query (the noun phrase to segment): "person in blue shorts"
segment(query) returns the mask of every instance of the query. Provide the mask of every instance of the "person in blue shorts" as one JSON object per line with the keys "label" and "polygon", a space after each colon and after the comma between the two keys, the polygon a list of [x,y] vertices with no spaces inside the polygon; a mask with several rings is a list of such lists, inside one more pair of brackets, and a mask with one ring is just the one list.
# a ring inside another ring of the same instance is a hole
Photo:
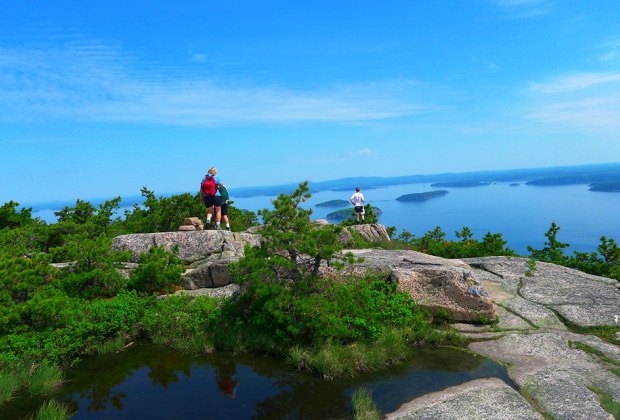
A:
{"label": "person in blue shorts", "polygon": [[206,226],[210,226],[214,208],[215,210],[215,229],[219,231],[222,214],[221,210],[222,208],[222,197],[219,188],[224,186],[219,177],[217,177],[217,168],[211,167],[201,182],[200,194],[200,198],[207,209]]}

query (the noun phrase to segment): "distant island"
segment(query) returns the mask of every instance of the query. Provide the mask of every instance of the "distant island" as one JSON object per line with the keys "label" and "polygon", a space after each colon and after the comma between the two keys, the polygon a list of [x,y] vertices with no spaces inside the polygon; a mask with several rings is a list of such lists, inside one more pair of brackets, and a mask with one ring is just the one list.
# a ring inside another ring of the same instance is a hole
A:
{"label": "distant island", "polygon": [[[591,191],[599,191],[620,193],[620,163],[601,164],[542,168],[536,168],[456,173],[443,173],[424,175],[413,175],[386,177],[372,176],[346,178],[316,182],[310,181],[309,186],[313,194],[323,191],[347,191],[352,193],[357,185],[362,191],[398,185],[415,184],[430,184],[434,187],[459,187],[487,185],[491,183],[502,183],[523,184],[532,186],[589,185]],[[298,187],[298,182],[278,185],[228,188],[232,199],[265,196],[272,197],[283,193],[290,194]],[[74,205],[74,200],[57,200],[52,202],[41,202],[21,203],[37,211],[49,209],[56,210],[68,205]],[[123,197],[122,206],[127,207],[145,202],[142,195],[132,197]],[[101,197],[91,201],[96,206],[115,197]],[[170,196],[174,193],[168,193],[163,196]],[[179,191],[173,194],[185,192]]]}
{"label": "distant island", "polygon": [[608,182],[594,183],[590,184],[590,186],[589,191],[608,192],[620,192],[620,181],[616,182]]}
{"label": "distant island", "polygon": [[[620,163],[599,164],[543,168],[535,168],[455,173],[443,173],[424,175],[411,175],[387,177],[372,176],[360,177],[352,177],[316,182],[310,181],[309,186],[313,194],[322,191],[353,191],[357,185],[363,190],[409,184],[430,184],[434,187],[473,187],[497,183],[520,183],[528,185],[547,186],[608,183],[613,182],[620,182]],[[289,194],[297,188],[297,182],[281,185],[228,188],[232,197],[239,198],[262,196],[273,196],[283,193]],[[617,192],[617,190],[609,187],[603,187],[605,191]],[[591,191],[603,191],[597,188]]]}
{"label": "distant island", "polygon": [[431,187],[458,188],[466,188],[490,185],[490,182],[483,181],[469,180],[465,180],[463,181],[452,181],[435,183],[431,184]]}
{"label": "distant island", "polygon": [[[349,219],[354,219],[354,210],[353,207],[339,210],[327,214],[326,219],[334,221],[343,221]],[[378,208],[373,206],[372,208],[374,213],[378,216],[382,214],[382,210]]]}
{"label": "distant island", "polygon": [[340,199],[336,199],[338,200],[332,200],[316,204],[316,207],[340,207],[349,206],[350,204],[348,201]]}
{"label": "distant island", "polygon": [[445,196],[449,192],[445,190],[435,190],[437,191],[432,191],[420,193],[415,193],[403,195],[395,199],[398,201],[411,202],[420,202],[430,200],[430,199]]}
{"label": "distant island", "polygon": [[508,186],[513,187],[517,187],[521,185],[520,183],[512,183]]}

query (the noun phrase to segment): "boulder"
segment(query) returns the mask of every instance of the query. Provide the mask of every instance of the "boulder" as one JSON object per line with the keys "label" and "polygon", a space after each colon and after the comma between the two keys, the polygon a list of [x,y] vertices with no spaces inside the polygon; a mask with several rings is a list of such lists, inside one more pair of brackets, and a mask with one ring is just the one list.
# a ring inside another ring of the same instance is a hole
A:
{"label": "boulder", "polygon": [[122,235],[113,239],[112,246],[112,251],[132,251],[132,261],[136,262],[139,255],[148,251],[152,246],[159,246],[170,252],[176,245],[179,249],[178,257],[187,262],[193,262],[207,257],[212,254],[224,251],[231,251],[238,255],[243,255],[245,245],[259,246],[261,242],[261,237],[255,234],[245,233],[234,233],[223,231],[208,230],[206,231],[172,232],[137,234]]}
{"label": "boulder", "polygon": [[252,234],[259,234],[261,229],[264,226],[260,225],[254,225],[256,226],[252,226],[245,231],[245,233]]}
{"label": "boulder", "polygon": [[428,266],[424,267],[393,268],[389,278],[398,284],[400,290],[408,293],[416,303],[427,308],[436,313],[442,310],[447,311],[452,319],[459,321],[479,322],[483,320],[492,320],[496,319],[495,308],[491,300],[485,297],[475,295],[469,290],[474,284],[473,276],[470,271],[450,269],[445,267]]}
{"label": "boulder", "polygon": [[402,419],[519,419],[523,420],[530,419],[543,419],[543,417],[532,408],[525,398],[504,382],[496,378],[478,379],[422,396],[400,407],[397,411],[388,414],[384,417],[389,420]]}
{"label": "boulder", "polygon": [[391,240],[388,234],[384,225],[378,224],[364,224],[360,225],[353,225],[349,227],[352,231],[356,231],[360,234],[362,238],[368,242],[373,243],[389,242]]}
{"label": "boulder", "polygon": [[205,288],[193,290],[180,290],[172,294],[158,296],[159,299],[164,299],[170,296],[188,296],[192,297],[207,296],[213,298],[235,298],[240,292],[242,288],[238,285],[233,283],[223,287],[215,288]]}
{"label": "boulder", "polygon": [[[344,274],[363,275],[368,271],[384,273],[389,280],[396,282],[401,290],[410,294],[416,303],[435,312],[446,310],[455,321],[478,322],[485,319],[490,321],[496,319],[495,308],[491,300],[476,293],[472,293],[472,289],[477,290],[478,283],[470,267],[460,260],[452,260],[431,256],[414,251],[398,250],[365,249],[361,250],[347,250],[357,258],[362,260],[344,270]],[[334,275],[334,268],[327,267],[322,270],[323,274]]]}
{"label": "boulder", "polygon": [[229,251],[225,251],[219,254],[214,254],[207,258],[192,264],[188,270],[184,274],[182,280],[182,285],[185,290],[194,290],[204,288],[218,288],[232,283],[232,278],[230,277],[229,266],[230,263],[238,261],[239,256]]}
{"label": "boulder", "polygon": [[340,244],[344,246],[351,246],[355,243],[354,242],[353,236],[349,230],[345,228],[339,233],[338,238]]}
{"label": "boulder", "polygon": [[193,231],[197,230],[195,226],[193,225],[181,225],[178,230],[181,231]]}
{"label": "boulder", "polygon": [[204,224],[203,223],[201,219],[197,217],[191,217],[185,219],[183,224],[186,225],[192,225],[196,226]]}

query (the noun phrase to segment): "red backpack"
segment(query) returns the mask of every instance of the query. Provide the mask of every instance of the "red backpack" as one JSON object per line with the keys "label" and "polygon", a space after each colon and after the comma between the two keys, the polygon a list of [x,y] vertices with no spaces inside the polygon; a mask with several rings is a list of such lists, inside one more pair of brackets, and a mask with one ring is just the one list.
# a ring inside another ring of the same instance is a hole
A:
{"label": "red backpack", "polygon": [[215,181],[215,177],[211,175],[207,175],[201,185],[201,190],[205,196],[206,196],[210,197],[215,196],[217,188],[216,182]]}

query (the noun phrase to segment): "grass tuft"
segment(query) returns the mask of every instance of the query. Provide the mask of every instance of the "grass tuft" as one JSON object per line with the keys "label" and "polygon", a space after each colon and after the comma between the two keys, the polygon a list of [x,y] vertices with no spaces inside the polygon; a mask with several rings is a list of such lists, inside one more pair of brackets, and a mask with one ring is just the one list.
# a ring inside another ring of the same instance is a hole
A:
{"label": "grass tuft", "polygon": [[125,339],[122,337],[117,337],[99,344],[95,348],[95,353],[100,355],[105,354],[114,353],[122,350],[125,346]]}
{"label": "grass tuft", "polygon": [[311,370],[312,366],[312,357],[309,351],[303,348],[298,346],[293,346],[289,351],[287,358],[287,362],[299,370]]}
{"label": "grass tuft", "polygon": [[21,382],[18,376],[10,372],[3,371],[5,372],[0,372],[0,406],[6,402],[12,399],[15,394],[21,386]]}
{"label": "grass tuft", "polygon": [[34,364],[30,370],[30,375],[27,381],[28,392],[32,395],[49,395],[63,382],[63,374],[59,367],[44,363],[37,366]]}
{"label": "grass tuft", "polygon": [[569,341],[569,345],[573,348],[578,349],[596,357],[602,361],[616,366],[620,368],[620,362],[606,355],[600,350],[594,347],[584,343],[580,342],[573,341]]}
{"label": "grass tuft", "polygon": [[360,388],[353,393],[352,398],[352,403],[355,420],[377,420],[382,418],[381,414],[373,402],[371,392],[366,388]]}
{"label": "grass tuft", "polygon": [[62,420],[69,419],[72,415],[70,409],[65,405],[58,402],[54,400],[49,400],[42,405],[39,409],[36,414],[36,420]]}
{"label": "grass tuft", "polygon": [[612,415],[616,420],[620,420],[620,403],[614,402],[610,396],[606,392],[599,388],[595,387],[589,387],[590,390],[596,394],[599,398],[600,403],[603,409]]}

